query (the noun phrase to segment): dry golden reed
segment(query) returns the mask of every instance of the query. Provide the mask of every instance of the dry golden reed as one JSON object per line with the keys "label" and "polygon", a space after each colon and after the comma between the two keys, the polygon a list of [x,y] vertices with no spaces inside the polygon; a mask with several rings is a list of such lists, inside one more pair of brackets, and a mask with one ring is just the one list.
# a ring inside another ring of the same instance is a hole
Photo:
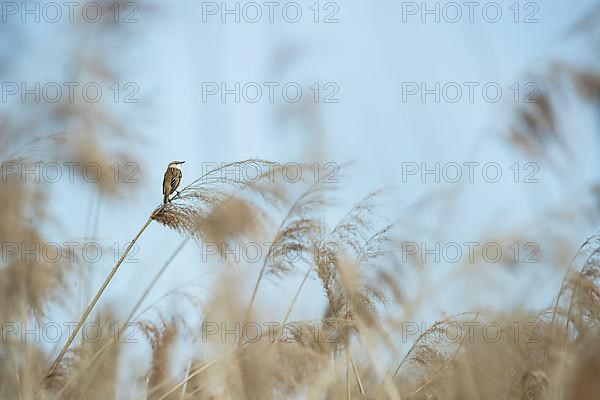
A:
{"label": "dry golden reed", "polygon": [[[600,234],[587,239],[569,264],[556,254],[543,254],[549,275],[564,267],[564,278],[554,301],[543,309],[468,310],[458,315],[443,317],[408,344],[403,342],[398,328],[428,304],[428,293],[412,296],[404,278],[417,276],[421,271],[399,261],[397,234],[410,235],[413,227],[397,226],[380,215],[378,201],[385,194],[373,191],[344,212],[339,206],[337,186],[322,182],[292,184],[261,175],[259,179],[223,178],[222,169],[258,166],[272,174],[280,164],[252,159],[231,163],[201,175],[185,171],[191,182],[168,202],[148,211],[148,219],[132,241],[132,246],[152,222],[181,233],[182,243],[172,253],[142,295],[127,304],[110,304],[102,294],[132,247],[128,247],[78,321],[92,322],[110,334],[95,342],[80,340],[77,333],[55,345],[3,334],[0,343],[0,398],[24,400],[134,399],[147,400],[264,399],[523,400],[597,400],[600,394]],[[61,160],[95,162],[107,169],[116,159],[122,164],[136,157],[102,146],[109,135],[112,142],[129,144],[140,140],[127,123],[99,104],[57,104],[42,110],[34,104],[26,119],[0,114],[0,161],[31,166],[34,162]],[[600,97],[599,71],[557,63],[544,78],[545,85],[532,102],[517,107],[508,139],[513,148],[554,165],[557,149],[569,156],[577,153],[560,120],[565,90],[597,110]],[[5,254],[0,269],[0,314],[3,323],[44,324],[78,296],[72,282],[89,278],[80,260],[58,263],[37,262]],[[50,242],[49,228],[60,229],[60,222],[48,211],[53,191],[46,185],[25,184],[14,175],[0,182],[0,243],[21,243],[30,248]],[[185,243],[243,243],[250,240],[272,243],[259,263],[230,261],[210,266],[216,278],[209,283],[172,290],[140,312],[156,282],[170,271]],[[115,80],[119,69],[94,52],[77,51],[73,75]],[[234,335],[205,337],[202,322],[216,322],[229,326],[278,322],[272,331],[263,330],[252,340]],[[102,179],[93,186],[93,194],[107,202],[136,195],[113,180]],[[143,356],[132,354],[134,345],[113,338],[114,324],[125,321],[139,329]],[[516,324],[532,328],[515,340],[511,334],[485,341],[484,323],[495,323],[506,333]],[[306,102],[298,111],[320,136],[318,108]],[[547,235],[547,247],[566,248],[564,237]],[[471,275],[456,272],[448,279],[479,284]],[[99,24],[94,34],[113,35],[110,27]],[[575,30],[592,30],[596,24],[584,21]],[[295,317],[308,309],[312,313],[310,319]],[[100,47],[93,33],[85,39]],[[447,340],[450,329],[461,340]],[[503,235],[507,242],[524,234]],[[168,297],[173,300],[170,308],[160,300]],[[519,266],[502,264],[517,273]],[[300,254],[295,263],[290,261],[291,254]],[[476,322],[471,333],[464,327]],[[117,42],[125,36],[109,36]],[[103,8],[113,4],[102,0]]]}
{"label": "dry golden reed", "polygon": [[[185,321],[189,315],[161,309],[162,318],[141,320],[131,313],[127,320],[135,323],[147,339],[149,360],[132,369],[125,343],[113,342],[110,337],[94,343],[74,341],[49,377],[44,379],[53,352],[37,344],[10,339],[2,342],[3,368],[2,396],[39,399],[117,398],[121,392],[140,399],[258,399],[298,397],[319,398],[452,399],[505,398],[511,399],[584,398],[590,394],[583,387],[596,391],[595,382],[588,372],[600,359],[597,343],[600,324],[600,238],[594,236],[585,242],[567,272],[555,305],[538,313],[476,311],[441,320],[417,338],[411,348],[399,354],[395,348],[394,328],[403,318],[379,312],[392,298],[395,303],[409,308],[396,275],[398,264],[394,252],[394,226],[376,212],[381,192],[373,192],[355,204],[333,225],[326,220],[328,210],[335,208],[335,188],[319,183],[305,186],[304,191],[294,196],[284,182],[270,182],[278,188],[265,190],[258,182],[210,182],[203,196],[204,185],[199,182],[183,189],[173,202],[153,210],[149,221],[156,221],[196,241],[229,242],[272,238],[267,257],[260,262],[258,281],[247,285],[254,289],[250,295],[232,289],[240,286],[240,268],[256,268],[256,264],[243,262],[235,268],[227,267],[209,293],[185,293],[203,321],[223,321],[230,325],[259,322],[265,311],[254,301],[267,276],[271,285],[285,280],[298,281],[297,290],[284,300],[286,312],[275,319],[295,326],[294,330],[278,327],[268,335],[264,330],[256,341],[215,339],[204,342],[200,328]],[[6,282],[23,282],[23,286],[5,284],[3,316],[8,320],[43,320],[46,306],[61,302],[72,266],[23,265],[17,262],[3,266],[2,273],[23,273]],[[535,323],[535,341],[513,341],[506,337],[494,343],[481,339],[481,324],[475,329],[474,339],[455,342],[440,339],[452,327],[471,322],[498,322],[507,332],[514,323]],[[324,312],[311,320],[291,320],[305,285],[311,277],[321,285]],[[20,193],[30,188],[17,186],[4,203],[14,210],[32,205],[40,198]],[[119,319],[107,304],[95,311],[93,321],[106,328]],[[8,215],[26,240],[41,240],[42,235],[17,218]],[[176,354],[182,340],[192,347],[184,361]],[[132,375],[133,384],[125,389],[120,382],[124,374]],[[286,252],[302,253],[299,263],[290,263]],[[3,228],[2,234],[14,237],[16,231]],[[382,350],[395,357],[377,356]],[[321,327],[320,335],[315,335],[315,326]],[[13,304],[27,305],[19,311]],[[175,260],[180,246],[168,262]],[[36,277],[27,268],[36,269]],[[581,259],[580,269],[574,266]]]}

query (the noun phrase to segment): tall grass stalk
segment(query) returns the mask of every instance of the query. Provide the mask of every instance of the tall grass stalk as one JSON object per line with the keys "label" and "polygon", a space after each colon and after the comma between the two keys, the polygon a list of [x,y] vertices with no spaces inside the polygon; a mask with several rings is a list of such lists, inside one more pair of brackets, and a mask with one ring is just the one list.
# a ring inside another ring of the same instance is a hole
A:
{"label": "tall grass stalk", "polygon": [[74,340],[82,326],[102,295],[116,273],[120,266],[135,244],[152,221],[152,217],[147,219],[147,220],[131,242],[129,244],[95,295],[80,318],[78,322],[67,341],[56,358],[51,367],[45,377],[51,377],[58,366]]}

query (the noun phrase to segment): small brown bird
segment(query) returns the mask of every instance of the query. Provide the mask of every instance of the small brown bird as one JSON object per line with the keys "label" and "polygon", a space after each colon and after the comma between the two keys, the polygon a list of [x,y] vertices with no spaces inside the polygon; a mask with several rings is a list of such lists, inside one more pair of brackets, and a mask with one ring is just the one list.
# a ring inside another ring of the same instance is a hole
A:
{"label": "small brown bird", "polygon": [[175,192],[181,181],[182,177],[182,171],[180,165],[186,161],[172,161],[168,166],[164,175],[163,184],[163,197],[164,195],[163,203],[165,204],[170,201],[169,196]]}

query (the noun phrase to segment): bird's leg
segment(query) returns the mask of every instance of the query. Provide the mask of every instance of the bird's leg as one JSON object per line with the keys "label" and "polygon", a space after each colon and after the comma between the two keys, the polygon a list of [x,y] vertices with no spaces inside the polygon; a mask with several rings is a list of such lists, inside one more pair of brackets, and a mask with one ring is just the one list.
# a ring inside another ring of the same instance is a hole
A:
{"label": "bird's leg", "polygon": [[177,197],[178,196],[180,196],[180,192],[176,190]]}

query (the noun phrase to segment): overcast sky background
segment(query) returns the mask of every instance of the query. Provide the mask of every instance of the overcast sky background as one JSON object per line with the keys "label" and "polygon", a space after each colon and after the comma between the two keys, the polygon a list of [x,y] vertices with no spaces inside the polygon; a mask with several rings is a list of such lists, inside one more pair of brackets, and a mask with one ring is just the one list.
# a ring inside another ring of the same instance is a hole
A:
{"label": "overcast sky background", "polygon": [[[338,1],[337,24],[314,23],[310,2],[299,2],[304,14],[298,23],[288,23],[277,10],[274,23],[269,23],[265,14],[258,23],[220,22],[220,14],[208,16],[203,23],[203,2],[171,2],[159,5],[156,15],[139,15],[140,22],[127,27],[125,33],[135,45],[122,49],[119,55],[121,81],[138,83],[140,104],[117,104],[116,109],[142,137],[129,149],[139,156],[141,182],[135,187],[135,202],[102,201],[98,219],[98,243],[127,243],[161,199],[161,182],[165,167],[171,160],[186,160],[183,170],[184,185],[198,177],[203,165],[257,157],[282,162],[352,162],[342,179],[344,210],[372,190],[389,185],[394,188],[385,201],[383,215],[398,223],[403,240],[419,241],[444,223],[445,242],[484,241],[496,235],[518,234],[540,244],[541,253],[554,250],[544,248],[543,215],[556,207],[576,209],[587,200],[578,196],[578,190],[598,176],[592,171],[595,139],[590,133],[595,116],[583,110],[565,109],[573,142],[581,143],[576,160],[561,166],[566,179],[539,162],[538,184],[512,183],[508,176],[497,184],[486,183],[476,174],[477,183],[461,186],[456,206],[449,206],[445,219],[439,217],[446,203],[439,198],[452,184],[423,183],[416,177],[402,182],[402,163],[498,162],[507,175],[512,164],[533,161],[512,150],[505,140],[515,105],[510,86],[536,80],[531,77],[546,72],[551,62],[559,60],[585,65],[590,62],[582,41],[566,32],[594,6],[594,1],[560,2],[534,2],[538,23],[515,23],[511,0],[498,2],[503,14],[498,23],[486,22],[477,7],[471,24],[465,7],[459,23],[435,22],[431,14],[423,24],[420,14],[408,16],[403,23],[403,2],[386,1],[375,4],[353,0]],[[445,311],[451,313],[483,307],[522,306],[533,309],[548,305],[558,289],[563,272],[545,269],[543,263],[513,270],[493,266],[462,276],[455,282],[446,281],[453,266],[443,263],[430,265],[424,274],[434,287],[440,280],[446,287],[429,300],[416,318],[431,323]],[[322,125],[318,135],[297,118],[298,105],[283,102],[277,89],[275,103],[267,102],[265,90],[259,103],[220,101],[218,94],[203,102],[202,83],[267,82],[298,82],[304,88],[303,99],[313,94],[305,89],[315,82],[337,84],[337,103],[302,103]],[[68,25],[42,23],[16,27],[26,37],[17,68],[10,68],[9,79],[64,81],[64,50],[82,38],[65,35]],[[117,304],[132,305],[183,237],[157,224],[152,224],[139,242],[138,263],[125,264],[101,300]],[[219,273],[224,264],[203,264],[198,245],[190,242],[150,295],[148,305],[170,289],[204,273]],[[75,240],[84,234],[89,201],[97,195],[83,184],[73,196],[57,192],[53,209],[67,224],[56,237],[57,242]],[[404,82],[428,83],[479,82],[473,103],[466,100],[466,91],[459,102],[433,101],[430,95],[423,104],[416,95],[403,102]],[[281,317],[289,301],[273,302],[274,295],[288,299],[298,280],[276,285],[269,283],[258,294],[266,319]],[[326,299],[315,281],[307,287],[292,318],[319,318]],[[592,223],[565,217],[561,232],[572,239],[571,252],[596,229]],[[494,103],[483,100],[480,87],[491,81],[503,89],[502,99]],[[112,257],[105,257],[93,266],[96,278],[90,285],[94,291],[112,266]],[[403,274],[404,290],[415,296],[416,280]],[[79,299],[71,304],[74,317],[88,303]],[[413,208],[424,199],[440,203],[433,208]],[[519,2],[521,20],[535,9]],[[334,8],[323,9],[325,2],[320,2],[321,17]],[[165,307],[177,306],[177,300],[166,300]],[[538,283],[538,291],[530,293],[531,282]],[[256,278],[248,279],[246,290],[250,290]],[[211,277],[204,282],[210,289]]]}
{"label": "overcast sky background", "polygon": [[[338,24],[314,24],[308,3],[302,3],[303,17],[297,24],[286,23],[276,12],[274,24],[267,23],[266,16],[256,24],[220,21],[220,14],[207,16],[207,23],[202,23],[202,3],[189,7],[168,7],[167,20],[159,23],[136,52],[144,64],[143,77],[133,68],[141,89],[152,94],[153,112],[141,123],[149,141],[142,151],[148,180],[143,189],[143,207],[138,208],[140,224],[155,201],[164,166],[172,159],[185,159],[184,178],[191,179],[204,162],[219,162],[257,157],[285,162],[312,160],[322,155],[324,161],[353,162],[344,185],[348,193],[348,205],[370,191],[385,186],[395,186],[393,201],[385,212],[391,220],[404,220],[410,206],[425,196],[434,196],[451,185],[423,183],[417,177],[402,183],[402,162],[498,162],[506,175],[511,164],[532,161],[510,150],[503,138],[509,129],[514,106],[510,85],[534,81],[531,77],[545,72],[552,61],[561,60],[584,64],[588,61],[580,43],[566,32],[590,9],[594,2],[540,2],[535,16],[539,23],[514,23],[510,2],[499,2],[503,15],[498,23],[487,23],[479,12],[474,14],[475,23],[468,23],[467,11],[459,23],[435,22],[432,15],[422,24],[419,13],[402,22],[402,2],[387,2],[377,5],[352,1],[339,4]],[[483,241],[482,237],[509,232],[527,232],[547,209],[565,201],[572,194],[547,166],[540,164],[539,184],[514,184],[507,178],[494,185],[481,180],[464,188],[455,219],[451,219],[446,241]],[[280,123],[281,115],[290,105],[280,99],[272,104],[264,99],[255,104],[232,101],[232,96],[223,104],[217,95],[202,99],[202,83],[267,82],[299,82],[304,88],[315,82],[335,82],[339,87],[338,104],[316,104],[324,128],[322,137],[313,140],[311,131],[294,121]],[[482,305],[525,304],[533,308],[548,304],[560,283],[560,277],[541,271],[540,292],[516,294],[513,301],[505,293],[528,285],[517,272],[495,271],[484,289],[471,288],[469,297],[462,290],[452,291],[431,302],[432,313],[438,306],[451,312]],[[466,100],[466,90],[458,103],[427,101],[423,104],[416,95],[402,102],[402,82],[427,82],[430,88],[435,83],[460,82],[497,83],[504,90],[498,103],[486,102],[477,88],[473,104]],[[174,233],[153,225],[144,243],[168,243],[174,248],[180,238]],[[573,136],[585,141],[592,117],[574,109]],[[187,265],[198,265],[196,249],[190,245],[176,269],[184,273]],[[565,231],[572,229],[577,243],[593,231],[593,226],[565,226]],[[146,245],[140,255],[160,264],[167,256]],[[426,210],[417,217],[426,226],[435,225],[439,218]],[[165,277],[165,285],[184,279],[185,274],[172,273]],[[120,275],[121,282],[137,282],[137,274],[130,270],[130,276]],[[124,242],[132,234],[131,224],[123,229]],[[431,267],[432,280],[445,266]],[[522,3],[520,18],[533,11]],[[566,184],[582,185],[578,179]]]}

